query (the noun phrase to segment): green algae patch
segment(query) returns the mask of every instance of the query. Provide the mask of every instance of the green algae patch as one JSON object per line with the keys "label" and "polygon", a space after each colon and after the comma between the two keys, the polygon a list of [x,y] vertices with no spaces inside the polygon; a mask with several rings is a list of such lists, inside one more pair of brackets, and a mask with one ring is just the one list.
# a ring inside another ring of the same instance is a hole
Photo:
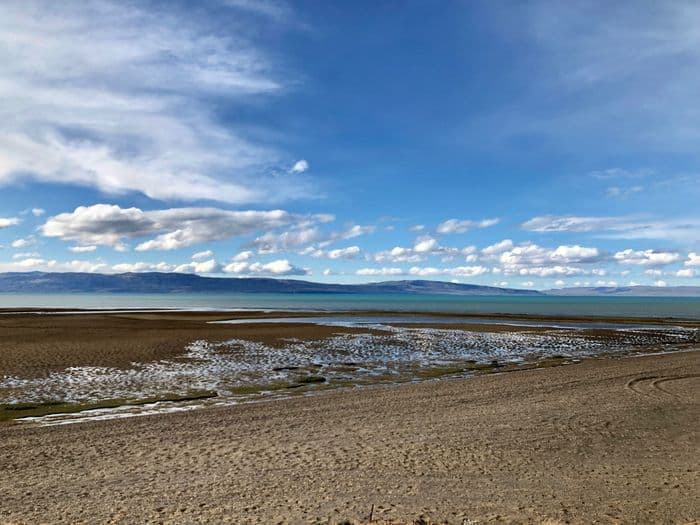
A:
{"label": "green algae patch", "polygon": [[186,394],[170,394],[134,399],[110,399],[91,402],[75,403],[60,401],[50,401],[34,403],[18,403],[0,404],[0,422],[9,421],[31,417],[40,417],[54,414],[73,413],[91,410],[116,408],[124,406],[140,406],[160,402],[187,402],[208,399],[216,397],[217,393],[213,391],[194,391]]}

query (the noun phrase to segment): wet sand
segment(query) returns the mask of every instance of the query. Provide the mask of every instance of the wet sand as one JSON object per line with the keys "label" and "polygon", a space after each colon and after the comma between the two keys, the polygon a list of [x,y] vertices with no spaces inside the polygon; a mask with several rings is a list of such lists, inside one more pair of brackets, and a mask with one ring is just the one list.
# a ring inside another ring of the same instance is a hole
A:
{"label": "wet sand", "polygon": [[700,353],[685,352],[667,355],[585,361],[573,366],[353,391],[176,414],[47,428],[0,426],[0,523],[338,523],[343,519],[367,521],[373,504],[374,518],[412,524],[422,514],[437,523],[540,523],[547,519],[565,523],[689,523],[700,518],[700,425]]}
{"label": "wet sand", "polygon": [[[209,322],[236,318],[309,317],[309,312],[170,312],[166,311],[142,313],[126,312],[115,314],[88,312],[76,314],[57,313],[57,310],[16,313],[9,309],[2,309],[0,317],[0,375],[16,375],[22,377],[42,377],[69,367],[89,366],[124,368],[135,362],[144,363],[181,356],[188,344],[198,340],[217,342],[235,338],[277,346],[283,345],[286,339],[300,337],[306,340],[322,340],[337,334],[378,333],[370,328],[287,323],[261,325],[256,323],[232,325]],[[432,323],[411,324],[402,326],[448,328],[482,332],[519,332],[542,333],[546,330],[540,327],[494,324],[468,324],[470,318],[483,320],[484,316],[472,315],[440,314],[440,318],[453,317],[461,324]],[[495,315],[494,319],[554,322],[563,321],[595,321],[659,325],[670,324],[692,328],[700,328],[700,321],[653,319],[563,318]],[[341,316],[359,316],[388,314],[426,317],[425,313],[418,314],[389,312],[342,312]],[[606,338],[613,335],[609,330],[591,331],[591,336]],[[322,315],[335,315],[331,312]]]}
{"label": "wet sand", "polygon": [[[700,355],[697,343],[683,345],[688,351],[661,355],[589,359],[578,364],[419,383],[321,392],[313,395],[162,415],[44,427],[7,422],[0,424],[0,524],[92,523],[314,523],[367,522],[374,505],[373,519],[389,523],[413,523],[422,516],[434,523],[618,523],[691,523],[700,516]],[[206,321],[232,318],[232,313],[129,313],[113,314],[45,315],[28,314],[0,316],[0,373],[38,377],[73,366],[129,367],[134,363],[177,357],[192,340],[221,341],[232,337],[282,346],[289,337],[324,340],[338,333],[365,333],[371,329],[299,324],[210,324]],[[539,328],[478,324],[461,326],[468,331],[521,331],[528,334]],[[600,329],[589,336],[603,340],[615,335]]]}
{"label": "wet sand", "polygon": [[[207,321],[223,320],[240,315],[205,313],[128,313],[118,314],[90,313],[71,315],[22,314],[0,316],[0,376],[4,374],[25,377],[41,377],[68,367],[85,366],[127,368],[134,362],[145,363],[180,356],[190,342],[204,339],[215,342],[238,338],[274,345],[282,344],[284,339],[299,336],[301,326],[293,324],[268,325],[263,328],[256,324],[231,326],[224,324],[212,324]],[[351,328],[303,325],[304,339],[323,339],[337,333],[371,333],[372,331]]]}

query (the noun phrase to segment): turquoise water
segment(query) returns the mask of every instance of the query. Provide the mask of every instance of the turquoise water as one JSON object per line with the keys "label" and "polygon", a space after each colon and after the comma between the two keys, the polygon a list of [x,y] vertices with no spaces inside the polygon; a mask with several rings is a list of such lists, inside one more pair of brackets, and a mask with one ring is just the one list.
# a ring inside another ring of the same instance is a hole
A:
{"label": "turquoise water", "polygon": [[164,308],[225,310],[248,309],[330,311],[370,310],[375,311],[409,311],[433,313],[563,315],[584,316],[673,317],[678,318],[700,319],[700,298],[640,297],[536,297],[414,295],[277,294],[0,294],[0,308],[98,308],[102,309],[123,308]]}

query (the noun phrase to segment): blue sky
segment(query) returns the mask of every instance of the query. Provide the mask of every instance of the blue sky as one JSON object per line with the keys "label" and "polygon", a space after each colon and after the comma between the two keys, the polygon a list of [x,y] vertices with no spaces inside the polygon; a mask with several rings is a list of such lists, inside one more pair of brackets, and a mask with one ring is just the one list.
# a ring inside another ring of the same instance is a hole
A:
{"label": "blue sky", "polygon": [[0,13],[0,271],[172,271],[237,277],[272,276],[338,282],[423,278],[527,288],[636,284],[700,285],[700,5],[693,2],[399,2],[349,2],[221,0],[208,2],[45,2],[3,1]]}

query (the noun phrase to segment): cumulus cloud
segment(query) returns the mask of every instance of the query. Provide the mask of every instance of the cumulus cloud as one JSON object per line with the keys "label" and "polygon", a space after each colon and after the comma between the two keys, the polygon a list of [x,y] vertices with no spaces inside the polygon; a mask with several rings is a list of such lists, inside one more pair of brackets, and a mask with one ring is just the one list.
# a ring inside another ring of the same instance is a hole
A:
{"label": "cumulus cloud", "polygon": [[643,266],[662,266],[674,263],[681,259],[680,254],[673,252],[669,252],[657,250],[650,250],[636,251],[631,249],[628,249],[615,253],[613,257],[619,264],[627,264]]}
{"label": "cumulus cloud", "polygon": [[689,268],[685,268],[678,270],[675,275],[678,277],[687,278],[691,278],[695,276],[697,272],[693,269]]}
{"label": "cumulus cloud", "polygon": [[92,252],[96,250],[97,246],[93,245],[90,245],[86,246],[74,246],[69,248],[69,250],[75,253],[81,253]]}
{"label": "cumulus cloud", "polygon": [[400,275],[405,272],[400,268],[361,268],[356,270],[356,274],[362,276],[385,276]]}
{"label": "cumulus cloud", "polygon": [[173,272],[176,267],[171,264],[164,262],[155,263],[139,262],[135,262],[133,263],[122,263],[112,266],[111,271],[118,273],[133,273],[156,272]]}
{"label": "cumulus cloud", "polygon": [[297,161],[293,166],[290,171],[297,174],[299,173],[303,173],[309,170],[309,163],[305,160],[301,160]]}
{"label": "cumulus cloud", "polygon": [[217,15],[214,22],[190,14],[190,9],[170,5],[167,10],[152,4],[106,0],[87,2],[57,2],[47,11],[45,2],[26,0],[0,3],[0,62],[4,65],[0,93],[4,103],[0,109],[0,184],[25,179],[90,186],[111,195],[135,191],[156,199],[208,199],[233,203],[269,201],[306,195],[311,191],[305,179],[290,181],[271,175],[287,155],[248,135],[245,121],[221,124],[210,109],[211,97],[242,105],[254,97],[277,96],[285,91],[283,80],[290,76],[259,43],[251,22],[239,9]]}
{"label": "cumulus cloud", "polygon": [[262,275],[285,276],[296,276],[309,274],[309,270],[295,266],[285,259],[263,263],[257,262],[253,263],[245,262],[233,262],[227,265],[223,269],[224,272],[238,275]]}
{"label": "cumulus cloud", "polygon": [[198,273],[196,274],[205,273],[215,273],[220,271],[221,267],[214,259],[209,259],[211,260],[197,261],[197,260],[187,263],[179,265],[174,269],[174,272],[179,273]]}
{"label": "cumulus cloud", "polygon": [[235,255],[231,260],[234,262],[240,262],[247,261],[254,257],[254,252],[250,251],[242,251]]}
{"label": "cumulus cloud", "polygon": [[489,272],[488,268],[481,266],[461,266],[457,267],[445,268],[423,267],[411,267],[408,272],[409,275],[416,276],[442,276],[465,277],[472,277],[484,274]]}
{"label": "cumulus cloud", "polygon": [[[268,232],[245,244],[246,248],[256,248],[259,253],[266,254],[285,252],[298,247],[307,246],[301,251],[301,255],[310,255],[334,243],[355,238],[364,235],[376,232],[376,227],[372,226],[352,225],[341,231],[325,232],[313,225],[313,221],[306,220],[301,222],[291,229],[283,232]],[[332,215],[316,215],[311,218],[317,222],[329,222],[335,219]]]}
{"label": "cumulus cloud", "polygon": [[499,254],[510,249],[514,246],[513,241],[509,239],[506,239],[486,247],[481,250],[481,253],[486,256],[490,256],[494,255]]}
{"label": "cumulus cloud", "polygon": [[528,242],[515,245],[508,239],[482,249],[482,256],[487,260],[496,260],[500,265],[497,270],[507,275],[523,275],[542,277],[569,276],[587,274],[600,274],[602,270],[580,267],[605,260],[605,255],[596,248],[576,245],[562,245],[552,249]]}
{"label": "cumulus cloud", "polygon": [[423,235],[416,239],[412,248],[396,246],[390,250],[381,251],[366,255],[367,260],[373,260],[376,262],[411,262],[413,263],[423,261],[428,257],[433,256],[439,256],[446,262],[461,256],[464,256],[467,262],[474,262],[477,258],[473,255],[476,251],[476,246],[469,246],[460,248],[441,246],[436,239],[428,235]]}
{"label": "cumulus cloud", "polygon": [[414,245],[414,251],[418,253],[422,253],[431,252],[435,250],[438,246],[437,240],[429,236],[422,236],[417,239]]}
{"label": "cumulus cloud", "polygon": [[32,246],[36,243],[36,239],[32,237],[22,238],[14,240],[11,244],[12,248],[19,249],[26,248]]}
{"label": "cumulus cloud", "polygon": [[684,263],[685,266],[700,266],[700,254],[693,252],[692,252],[688,254],[688,258]]}
{"label": "cumulus cloud", "polygon": [[407,275],[415,277],[429,277],[440,276],[463,277],[472,277],[484,274],[489,272],[488,268],[481,266],[463,266],[444,268],[414,266],[407,270],[400,268],[393,267],[373,268],[362,268],[356,271],[356,275],[369,276],[388,276]]}
{"label": "cumulus cloud", "polygon": [[469,230],[477,228],[484,228],[493,226],[499,223],[499,219],[495,218],[493,219],[485,219],[478,221],[454,219],[449,219],[441,223],[437,226],[436,231],[439,234],[447,234],[464,233]]}
{"label": "cumulus cloud", "polygon": [[39,217],[45,214],[45,210],[42,208],[32,208],[31,211],[32,215],[36,217]]}
{"label": "cumulus cloud", "polygon": [[102,262],[83,261],[79,260],[65,261],[50,260],[39,258],[29,258],[7,263],[0,262],[0,272],[27,272],[31,271],[50,272],[83,272],[90,273],[107,272],[111,270],[108,265]]}
{"label": "cumulus cloud", "polygon": [[348,247],[325,251],[311,248],[310,250],[301,251],[302,254],[310,256],[314,258],[318,258],[339,259],[343,258],[348,259],[353,259],[362,252],[359,246],[350,246]]}
{"label": "cumulus cloud", "polygon": [[201,260],[209,259],[214,257],[214,252],[211,250],[207,250],[203,251],[197,252],[192,255],[192,260],[198,261]]}
{"label": "cumulus cloud", "polygon": [[122,208],[116,205],[98,204],[92,206],[76,208],[73,212],[65,213],[49,218],[41,228],[43,235],[76,242],[81,246],[111,246],[118,249],[125,249],[125,240],[156,236],[137,245],[137,251],[178,249],[205,242],[225,239],[253,233],[262,229],[274,228],[297,222],[308,222],[313,217],[292,215],[282,210],[260,211],[231,211],[214,208],[176,208],[148,211],[137,208]]}
{"label": "cumulus cloud", "polygon": [[0,229],[2,229],[17,225],[21,222],[19,218],[4,218],[0,217]]}

